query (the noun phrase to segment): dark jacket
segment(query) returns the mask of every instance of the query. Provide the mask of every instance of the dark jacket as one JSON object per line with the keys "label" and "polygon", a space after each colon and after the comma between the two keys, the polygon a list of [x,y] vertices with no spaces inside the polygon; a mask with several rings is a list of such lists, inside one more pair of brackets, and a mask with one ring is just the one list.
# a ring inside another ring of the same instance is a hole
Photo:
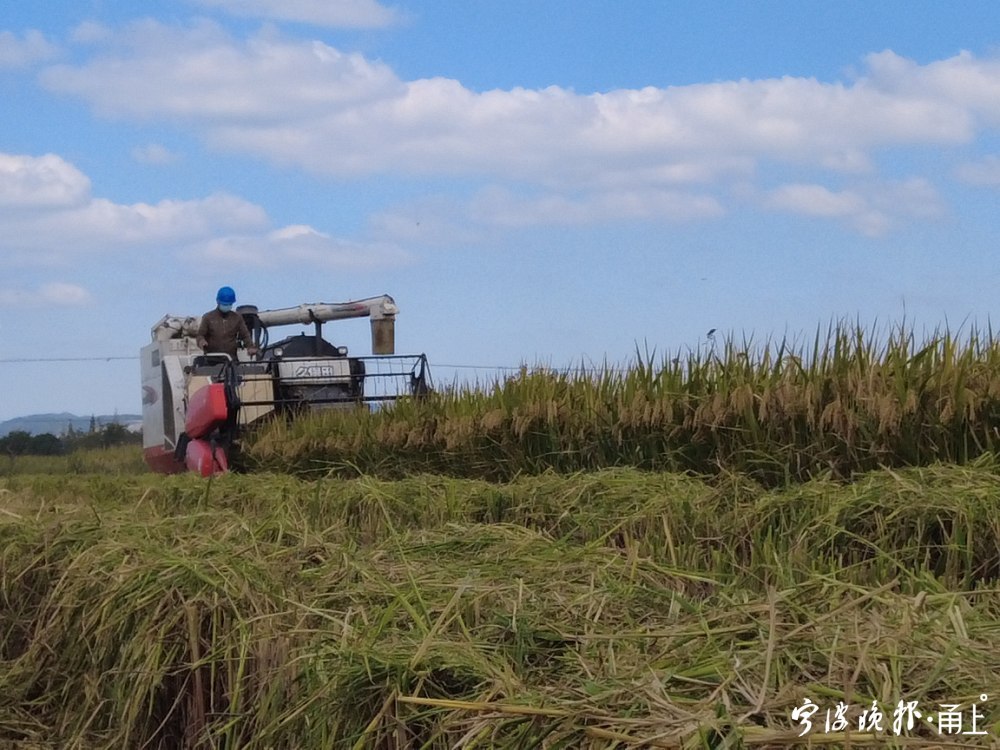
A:
{"label": "dark jacket", "polygon": [[197,337],[197,343],[206,353],[219,352],[228,354],[235,360],[237,356],[238,342],[242,340],[244,346],[252,346],[252,336],[241,314],[234,311],[223,313],[216,308],[202,316]]}

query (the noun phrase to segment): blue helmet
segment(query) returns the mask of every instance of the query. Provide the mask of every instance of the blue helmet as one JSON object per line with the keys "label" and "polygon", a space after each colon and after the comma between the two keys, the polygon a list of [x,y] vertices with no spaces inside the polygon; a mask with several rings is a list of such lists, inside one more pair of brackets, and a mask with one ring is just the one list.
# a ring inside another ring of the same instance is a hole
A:
{"label": "blue helmet", "polygon": [[218,291],[216,299],[218,304],[231,305],[235,302],[236,298],[235,292],[230,286],[223,286]]}

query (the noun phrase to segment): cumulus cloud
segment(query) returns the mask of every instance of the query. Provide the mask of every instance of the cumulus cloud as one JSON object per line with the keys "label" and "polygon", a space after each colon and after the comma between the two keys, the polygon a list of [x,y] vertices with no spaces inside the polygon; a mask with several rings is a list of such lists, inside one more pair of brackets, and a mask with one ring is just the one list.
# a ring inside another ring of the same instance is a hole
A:
{"label": "cumulus cloud", "polygon": [[791,77],[581,94],[558,87],[474,92],[453,79],[439,78],[403,81],[384,64],[319,43],[288,40],[269,32],[239,41],[207,21],[184,29],[145,21],[120,33],[115,53],[78,66],[58,66],[47,70],[42,80],[52,89],[82,97],[102,113],[130,117],[167,117],[195,124],[217,145],[330,174],[355,174],[397,170],[420,174],[484,173],[547,182],[597,180],[608,170],[639,168],[666,181],[703,178],[717,165],[744,164],[768,158],[851,172],[870,170],[869,150],[886,146],[967,142],[983,123],[1000,124],[1000,63],[961,56],[924,67],[887,52],[868,58],[869,74],[849,84]]}
{"label": "cumulus cloud", "polygon": [[[263,207],[223,192],[192,200],[165,199],[154,203],[121,204],[90,194],[90,179],[56,154],[36,157],[0,154],[0,244],[4,252],[0,257],[5,266],[70,265],[97,253],[155,251],[215,267],[230,267],[233,262],[252,267],[305,269],[322,268],[359,269],[399,265],[408,261],[408,256],[393,244],[367,243],[335,238],[303,224],[274,229]],[[73,286],[50,285],[31,292],[10,288],[3,290],[5,304],[18,304],[39,298],[59,304],[79,304],[88,299]]]}
{"label": "cumulus cloud", "polygon": [[190,260],[220,268],[247,267],[276,270],[302,270],[310,272],[323,269],[358,270],[402,265],[409,261],[409,255],[395,245],[386,243],[365,243],[335,238],[304,225],[291,225],[260,235],[235,235],[216,238],[187,250],[184,255]]}
{"label": "cumulus cloud", "polygon": [[199,240],[235,230],[264,229],[268,223],[266,212],[260,207],[237,197],[226,194],[215,194],[205,198],[190,200],[163,200],[156,203],[119,204],[104,198],[92,198],[80,205],[0,215],[0,232],[6,237],[4,244],[8,250],[23,253],[37,251],[39,260],[69,259],[96,252],[172,245]]}
{"label": "cumulus cloud", "polygon": [[772,207],[811,216],[832,217],[840,217],[854,215],[865,208],[865,200],[852,191],[833,191],[821,185],[809,184],[789,184],[772,191],[767,202]]}
{"label": "cumulus cloud", "polygon": [[[749,180],[766,162],[807,168],[839,177],[876,175],[874,152],[900,147],[966,144],[984,128],[1000,126],[1000,61],[965,54],[921,66],[888,50],[867,57],[863,74],[849,81],[828,82],[794,77],[581,93],[559,87],[476,92],[447,77],[404,81],[386,64],[318,42],[288,39],[271,29],[240,39],[204,19],[184,28],[146,20],[115,32],[102,53],[80,64],[51,66],[40,77],[48,89],[79,97],[103,115],[141,120],[166,119],[193,129],[216,148],[249,154],[283,165],[341,177],[387,173],[444,178],[457,176],[527,185],[534,197],[500,206],[511,224],[608,218],[712,216],[721,212],[720,195]],[[794,185],[771,196],[772,207],[866,226],[868,231],[891,224],[871,196]],[[202,0],[236,12],[276,12],[277,4],[246,0]],[[281,14],[320,12],[329,4],[283,4]]]}
{"label": "cumulus cloud", "polygon": [[869,236],[882,236],[888,231],[890,224],[889,217],[874,208],[861,196],[852,190],[834,191],[821,185],[809,184],[789,184],[770,192],[765,204],[774,209],[813,217],[842,219],[849,225]]}
{"label": "cumulus cloud", "polygon": [[91,303],[93,299],[89,291],[83,287],[78,285],[64,282],[48,282],[35,289],[0,287],[0,307],[33,308],[47,306],[53,306],[72,307],[85,305]]}
{"label": "cumulus cloud", "polygon": [[883,236],[902,217],[913,217],[928,219],[940,217],[944,212],[942,201],[930,183],[920,177],[903,181],[860,184],[850,189],[834,190],[819,184],[785,184],[771,191],[764,197],[764,205],[770,209],[817,218],[836,219],[868,236]]}
{"label": "cumulus cloud", "polygon": [[63,208],[80,206],[90,199],[90,180],[73,166],[58,156],[50,154],[39,157],[24,155],[13,155],[0,153],[0,212],[5,208]]}
{"label": "cumulus cloud", "polygon": [[105,199],[95,200],[82,209],[70,213],[55,223],[84,228],[92,237],[101,237],[104,242],[118,245],[141,243],[159,243],[181,241],[235,228],[262,227],[267,225],[266,212],[261,207],[229,194],[219,193],[201,199],[189,200],[163,200],[153,204],[141,203],[125,205],[117,204]]}
{"label": "cumulus cloud", "polygon": [[20,37],[9,31],[0,31],[0,70],[7,68],[20,68],[27,67],[33,64],[50,60],[58,54],[58,48],[47,40],[39,31],[31,30],[26,32]]}
{"label": "cumulus cloud", "polygon": [[[944,136],[961,131],[967,138],[977,126],[1000,124],[1000,59],[978,59],[966,50],[953,57],[923,65],[888,51],[868,56],[869,75],[866,85],[872,90],[909,104],[908,109],[900,113],[914,116],[931,115],[933,119],[926,123],[900,122],[901,127],[922,131],[926,129],[937,130]],[[932,105],[934,109],[917,109],[921,106]],[[947,119],[949,115],[957,118],[950,123]]]}
{"label": "cumulus cloud", "polygon": [[[169,27],[152,20],[132,24],[108,46],[113,51],[79,67],[64,65],[50,67],[42,73],[42,81],[53,90],[80,96],[102,113],[111,116],[145,119],[163,117],[205,124],[215,129],[228,126],[279,127],[291,121],[300,126],[332,112],[352,110],[393,96],[402,86],[388,67],[354,54],[344,54],[320,42],[288,42],[263,34],[239,44],[217,25],[204,20],[186,28]],[[118,91],[108,91],[108,87],[123,87]]]}
{"label": "cumulus cloud", "polygon": [[189,0],[205,8],[214,8],[239,16],[308,23],[327,27],[357,27],[366,28],[387,26],[399,20],[399,12],[374,0],[286,0],[278,3],[274,0]]}

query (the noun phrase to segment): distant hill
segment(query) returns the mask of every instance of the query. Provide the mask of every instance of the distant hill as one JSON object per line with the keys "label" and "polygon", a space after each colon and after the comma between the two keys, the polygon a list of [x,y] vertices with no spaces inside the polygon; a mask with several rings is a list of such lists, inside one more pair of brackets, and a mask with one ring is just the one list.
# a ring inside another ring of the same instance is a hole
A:
{"label": "distant hill", "polygon": [[[34,435],[45,433],[50,433],[58,436],[66,433],[71,425],[76,432],[86,432],[90,429],[91,415],[81,416],[66,412],[61,413],[36,414],[19,417],[0,422],[0,438],[14,431],[24,431]],[[131,414],[118,414],[116,415],[93,415],[98,427],[116,422],[132,429],[137,429],[141,424],[141,415]]]}

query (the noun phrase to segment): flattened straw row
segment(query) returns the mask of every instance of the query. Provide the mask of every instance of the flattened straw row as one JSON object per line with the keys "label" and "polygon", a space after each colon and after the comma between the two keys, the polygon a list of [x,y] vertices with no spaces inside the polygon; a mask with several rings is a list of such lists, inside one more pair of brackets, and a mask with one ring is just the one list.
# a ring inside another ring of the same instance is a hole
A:
{"label": "flattened straw row", "polygon": [[280,476],[226,477],[214,483],[209,497],[196,477],[108,482],[95,478],[10,478],[3,487],[12,514],[0,516],[0,739],[27,744],[44,735],[63,746],[234,747],[370,746],[448,748],[459,746],[672,746],[731,735],[747,746],[792,746],[790,712],[806,698],[868,704],[871,700],[974,701],[982,692],[1000,696],[1000,657],[995,650],[1000,585],[982,585],[998,556],[988,525],[1000,506],[1000,487],[992,466],[931,468],[872,474],[848,486],[822,480],[775,492],[731,476],[713,482],[619,470],[593,475],[524,477],[505,486],[427,476],[394,483],[373,480],[308,482]]}

